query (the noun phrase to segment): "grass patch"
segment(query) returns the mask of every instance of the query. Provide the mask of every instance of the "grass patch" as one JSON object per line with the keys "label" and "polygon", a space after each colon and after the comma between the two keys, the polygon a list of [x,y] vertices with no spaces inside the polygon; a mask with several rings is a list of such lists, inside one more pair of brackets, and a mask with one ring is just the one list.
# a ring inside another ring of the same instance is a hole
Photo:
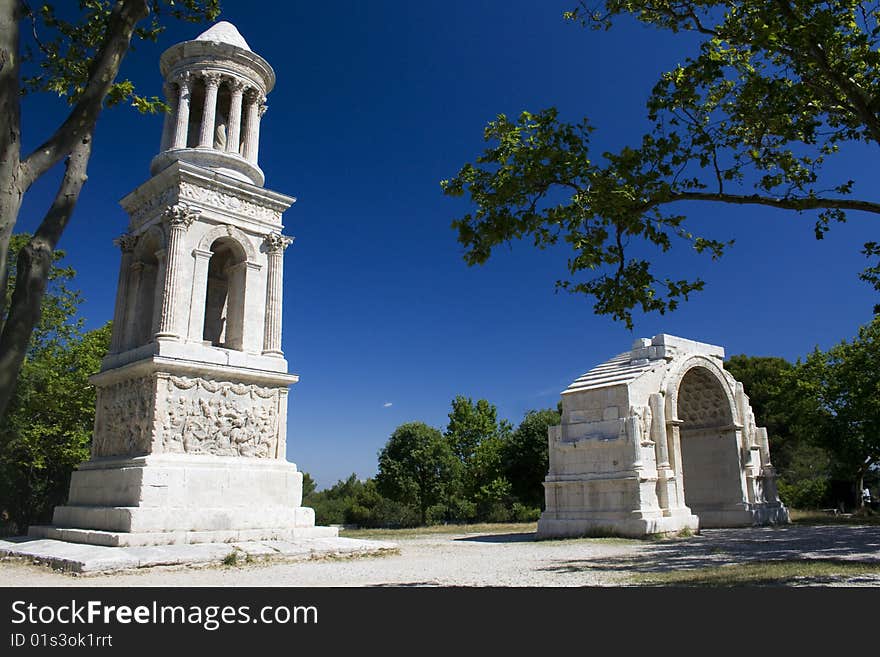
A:
{"label": "grass patch", "polygon": [[566,537],[552,537],[538,539],[543,543],[570,543],[573,541],[585,541],[591,543],[626,544],[635,544],[660,538],[653,535],[645,537],[632,537],[621,534],[611,527],[594,526],[579,534]]}
{"label": "grass patch", "polygon": [[422,537],[436,535],[463,534],[499,534],[522,533],[535,533],[537,528],[537,522],[530,522],[526,523],[491,523],[435,525],[412,528],[392,529],[340,529],[340,536],[351,538],[394,540]]}
{"label": "grass patch", "polygon": [[858,512],[851,514],[842,514],[836,515],[818,510],[806,510],[790,509],[790,518],[793,525],[807,525],[805,526],[837,524],[842,525],[880,525],[880,514],[869,509],[862,512]]}
{"label": "grass patch", "polygon": [[[369,540],[383,540],[394,541],[444,535],[474,534],[483,535],[536,534],[537,522],[527,522],[525,523],[486,523],[437,525],[398,529],[341,529],[339,536]],[[542,544],[566,544],[576,541],[600,542],[614,544],[625,544],[638,543],[644,540],[614,535],[612,531],[596,531],[586,535],[562,538],[547,538],[538,539],[536,535],[534,539]]]}
{"label": "grass patch", "polygon": [[624,540],[628,538],[620,534],[611,527],[595,526],[596,527],[591,527],[575,538],[598,539],[609,539]]}
{"label": "grass patch", "polygon": [[366,553],[335,553],[314,555],[309,558],[310,561],[332,562],[341,561],[354,561],[362,559],[384,558],[385,557],[396,556],[400,554],[399,548],[389,548]]}
{"label": "grass patch", "polygon": [[603,534],[605,535],[587,535],[557,538],[551,538],[539,539],[540,544],[544,545],[565,544],[569,545],[578,542],[583,542],[591,544],[599,543],[603,544],[620,545],[638,544],[644,542],[644,539]]}
{"label": "grass patch", "polygon": [[797,583],[830,583],[860,576],[880,576],[880,564],[870,563],[827,560],[778,560],[729,564],[711,567],[636,575],[630,578],[630,583],[648,586],[695,586],[718,587],[782,585]]}

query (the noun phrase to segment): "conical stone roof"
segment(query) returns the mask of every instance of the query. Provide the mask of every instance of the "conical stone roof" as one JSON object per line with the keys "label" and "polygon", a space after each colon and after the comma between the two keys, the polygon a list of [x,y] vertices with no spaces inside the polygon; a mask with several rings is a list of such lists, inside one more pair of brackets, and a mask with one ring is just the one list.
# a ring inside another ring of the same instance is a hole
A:
{"label": "conical stone roof", "polygon": [[222,43],[235,46],[251,52],[251,49],[236,27],[231,23],[226,21],[222,21],[217,23],[196,37],[195,41],[206,41]]}

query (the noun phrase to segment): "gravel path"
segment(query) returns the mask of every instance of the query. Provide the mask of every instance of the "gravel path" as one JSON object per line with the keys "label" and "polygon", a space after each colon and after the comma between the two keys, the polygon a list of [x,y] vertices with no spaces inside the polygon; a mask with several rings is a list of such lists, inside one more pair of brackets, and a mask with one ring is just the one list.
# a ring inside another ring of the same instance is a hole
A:
{"label": "gravel path", "polygon": [[[426,534],[396,539],[401,553],[382,557],[281,563],[269,562],[227,566],[156,568],[102,575],[74,577],[39,566],[13,561],[0,562],[0,584],[7,586],[474,586],[611,586],[625,584],[633,574],[702,567],[755,560],[817,558],[880,562],[880,526],[839,526],[706,530],[698,537],[657,541],[642,541],[618,539],[583,539],[535,541],[532,533],[502,534]],[[880,585],[880,578],[869,576],[849,584]]]}

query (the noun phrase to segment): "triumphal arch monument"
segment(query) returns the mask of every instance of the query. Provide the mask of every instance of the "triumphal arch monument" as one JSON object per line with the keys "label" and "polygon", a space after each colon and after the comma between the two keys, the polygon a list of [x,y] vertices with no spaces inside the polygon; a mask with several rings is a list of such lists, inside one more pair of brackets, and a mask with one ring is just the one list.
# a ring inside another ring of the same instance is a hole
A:
{"label": "triumphal arch monument", "polygon": [[631,536],[672,533],[703,528],[788,523],[788,512],[779,500],[766,429],[758,426],[743,387],[723,368],[724,348],[660,333],[652,339],[638,339],[632,349],[605,362],[578,378],[562,394],[562,423],[549,429],[549,471],[545,481],[546,508],[538,524],[539,537],[572,536],[607,533]]}
{"label": "triumphal arch monument", "polygon": [[196,38],[173,46],[162,55],[160,66],[171,111],[166,117],[159,152],[150,165],[152,177],[120,202],[130,218],[127,231],[117,241],[121,257],[110,352],[92,381],[97,389],[97,410],[90,458],[72,474],[68,504],[55,508],[52,526],[31,528],[30,535],[107,546],[126,546],[309,538],[336,536],[338,529],[314,526],[314,510],[302,506],[302,474],[286,458],[288,388],[298,377],[289,373],[281,342],[284,252],[293,239],[283,234],[282,215],[296,199],[266,189],[258,160],[261,118],[276,77],[270,65],[252,50],[234,26],[221,21]]}

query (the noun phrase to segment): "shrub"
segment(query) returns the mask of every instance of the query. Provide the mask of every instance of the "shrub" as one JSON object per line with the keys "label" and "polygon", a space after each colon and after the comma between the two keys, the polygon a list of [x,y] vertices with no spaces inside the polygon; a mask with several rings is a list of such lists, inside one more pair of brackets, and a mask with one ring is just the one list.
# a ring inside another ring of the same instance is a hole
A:
{"label": "shrub", "polygon": [[516,522],[532,522],[536,521],[540,518],[541,512],[540,507],[531,507],[517,502],[513,504],[512,512],[513,518]]}
{"label": "shrub", "polygon": [[811,479],[801,480],[791,483],[781,478],[777,481],[780,498],[788,507],[803,509],[812,509],[821,508],[829,505],[830,495],[830,487],[828,479]]}

